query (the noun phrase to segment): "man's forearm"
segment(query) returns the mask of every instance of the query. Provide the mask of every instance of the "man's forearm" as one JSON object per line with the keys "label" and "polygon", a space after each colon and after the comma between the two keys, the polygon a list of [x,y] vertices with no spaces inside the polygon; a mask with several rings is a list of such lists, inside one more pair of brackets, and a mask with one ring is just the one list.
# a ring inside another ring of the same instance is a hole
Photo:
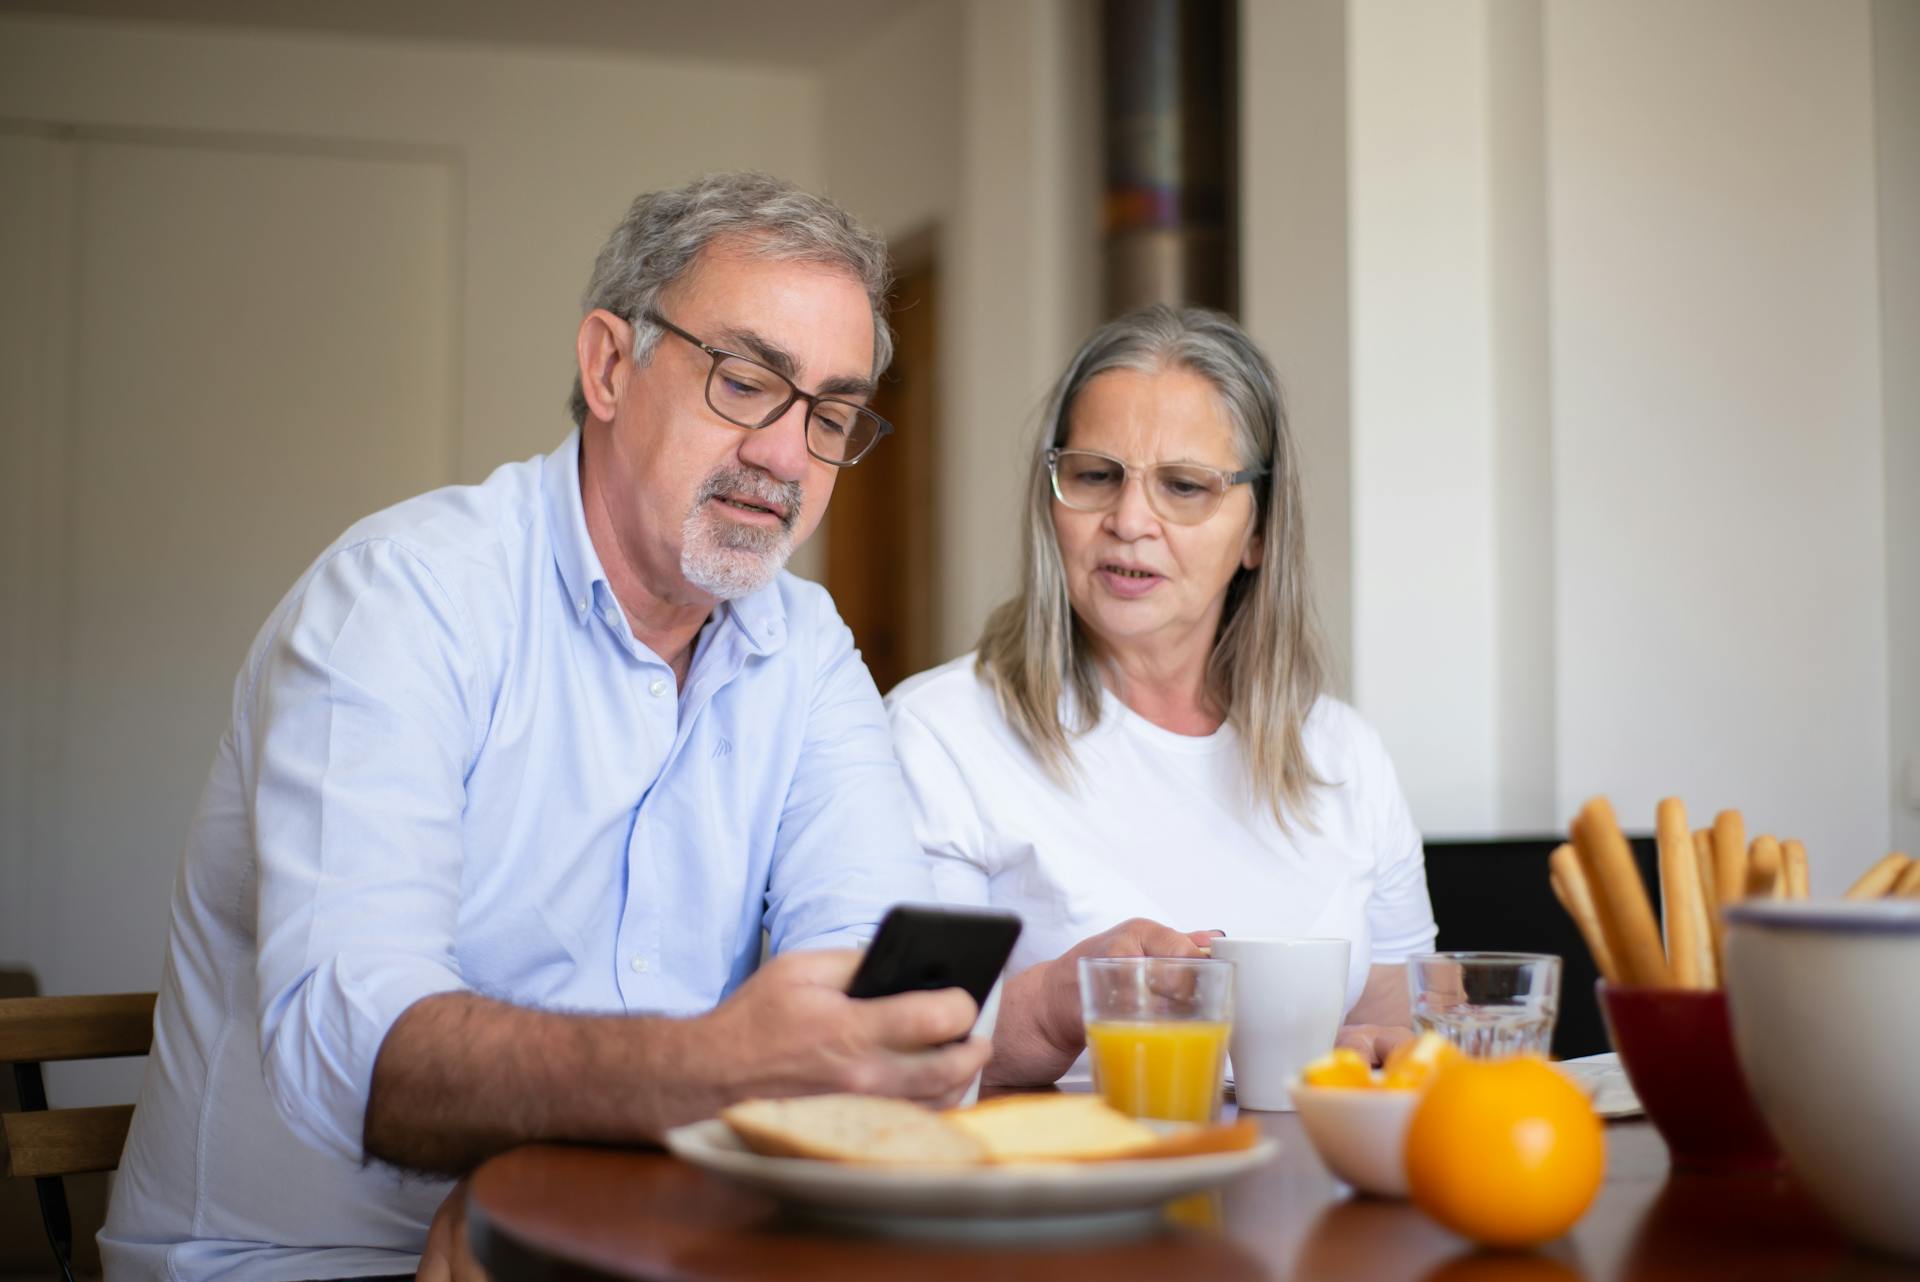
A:
{"label": "man's forearm", "polygon": [[652,1141],[672,1124],[708,1113],[720,1103],[717,1090],[697,1073],[699,1021],[649,1017],[571,1015],[525,1009],[465,992],[428,996],[405,1011],[391,1028],[376,1059],[364,1128],[366,1155],[411,1170],[443,1174],[464,1173],[495,1152],[532,1140]]}

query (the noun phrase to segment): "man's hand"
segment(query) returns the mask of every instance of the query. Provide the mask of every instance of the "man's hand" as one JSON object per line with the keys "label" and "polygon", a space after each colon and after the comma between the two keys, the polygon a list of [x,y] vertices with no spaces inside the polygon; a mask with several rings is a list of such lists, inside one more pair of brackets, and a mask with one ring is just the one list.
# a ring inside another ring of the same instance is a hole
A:
{"label": "man's hand", "polygon": [[684,1121],[707,1117],[724,1105],[743,1098],[788,1096],[840,1091],[901,1097],[941,1107],[956,1102],[993,1050],[987,1038],[965,1040],[979,1012],[963,990],[952,989],[855,1000],[844,992],[860,959],[855,951],[789,953],[773,958],[712,1013],[695,1022],[704,1025],[695,1044],[701,1060],[684,1064],[685,1077],[708,1085],[712,1097],[691,1107]]}
{"label": "man's hand", "polygon": [[1334,1046],[1353,1049],[1367,1059],[1371,1065],[1379,1066],[1394,1049],[1413,1038],[1413,1031],[1410,1027],[1367,1024],[1349,1024],[1341,1027]]}
{"label": "man's hand", "polygon": [[1059,958],[1033,966],[1006,982],[993,1040],[993,1058],[988,1067],[987,1080],[1000,1085],[1053,1083],[1071,1065],[1085,1047],[1076,962],[1085,957],[1136,956],[1200,957],[1220,931],[1180,932],[1150,920],[1135,918],[1077,944]]}

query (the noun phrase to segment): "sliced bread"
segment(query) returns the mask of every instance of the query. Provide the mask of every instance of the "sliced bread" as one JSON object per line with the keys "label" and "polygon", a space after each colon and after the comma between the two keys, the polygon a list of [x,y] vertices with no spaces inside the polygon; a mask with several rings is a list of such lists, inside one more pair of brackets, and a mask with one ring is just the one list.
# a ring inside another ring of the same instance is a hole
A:
{"label": "sliced bread", "polygon": [[1120,1113],[1095,1095],[1053,1093],[1004,1096],[970,1108],[947,1113],[948,1120],[981,1142],[992,1162],[1084,1161],[1126,1157],[1152,1148],[1161,1138],[1154,1130]]}
{"label": "sliced bread", "polygon": [[906,1101],[870,1096],[834,1094],[788,1099],[754,1099],[728,1107],[719,1115],[750,1149],[765,1155],[815,1158],[842,1162],[908,1165],[973,1165],[986,1160],[986,1150],[979,1140],[931,1110]]}

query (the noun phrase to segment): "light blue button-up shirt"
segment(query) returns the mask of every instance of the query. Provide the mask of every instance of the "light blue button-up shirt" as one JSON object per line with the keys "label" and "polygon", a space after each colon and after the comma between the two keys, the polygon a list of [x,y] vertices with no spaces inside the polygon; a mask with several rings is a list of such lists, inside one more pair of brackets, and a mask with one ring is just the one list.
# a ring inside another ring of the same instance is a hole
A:
{"label": "light blue button-up shirt", "polygon": [[667,664],[632,636],[587,533],[580,501],[577,433],[551,455],[501,468],[482,484],[430,492],[356,524],[312,566],[277,607],[252,646],[176,883],[155,1042],[101,1245],[112,1278],[334,1278],[411,1271],[445,1186],[362,1162],[361,1133],[375,1056],[394,1019],[423,996],[464,990],[552,1010],[685,1014],[708,1010],[754,970],[765,926],[775,950],[855,942],[893,901],[932,899],[879,697],[825,591],[789,576],[715,611],[700,634],[684,690]]}

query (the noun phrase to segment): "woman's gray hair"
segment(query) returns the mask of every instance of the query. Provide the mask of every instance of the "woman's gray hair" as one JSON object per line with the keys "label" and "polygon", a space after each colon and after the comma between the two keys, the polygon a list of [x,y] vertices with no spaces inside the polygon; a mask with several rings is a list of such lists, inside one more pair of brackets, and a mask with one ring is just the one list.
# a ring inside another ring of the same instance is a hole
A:
{"label": "woman's gray hair", "polygon": [[[634,361],[645,364],[663,331],[643,319],[665,290],[685,274],[709,245],[721,238],[738,239],[747,253],[768,259],[817,263],[843,269],[862,284],[871,302],[874,332],[874,378],[886,369],[892,356],[892,335],[886,319],[886,297],[893,281],[887,244],[853,219],[845,210],[782,179],[758,172],[729,172],[704,176],[681,187],[639,195],[599,252],[582,301],[582,313],[605,309],[634,326]],[[569,406],[575,425],[585,425],[587,407],[576,370]]]}
{"label": "woman's gray hair", "polygon": [[1209,381],[1228,413],[1239,467],[1264,471],[1252,484],[1262,556],[1256,568],[1239,570],[1231,581],[1207,672],[1208,693],[1240,738],[1253,796],[1267,802],[1284,828],[1292,815],[1311,827],[1310,790],[1320,784],[1304,749],[1303,725],[1326,686],[1326,670],[1308,582],[1298,464],[1277,376],[1268,360],[1231,318],[1209,310],[1155,306],[1128,313],[1104,325],[1085,341],[1049,394],[1029,471],[1020,592],[993,612],[981,639],[977,663],[1009,722],[1058,782],[1069,783],[1073,765],[1072,739],[1096,725],[1103,701],[1101,681],[1081,624],[1071,609],[1055,527],[1046,450],[1066,444],[1073,405],[1088,383],[1105,372],[1124,369],[1150,373],[1183,368]]}

